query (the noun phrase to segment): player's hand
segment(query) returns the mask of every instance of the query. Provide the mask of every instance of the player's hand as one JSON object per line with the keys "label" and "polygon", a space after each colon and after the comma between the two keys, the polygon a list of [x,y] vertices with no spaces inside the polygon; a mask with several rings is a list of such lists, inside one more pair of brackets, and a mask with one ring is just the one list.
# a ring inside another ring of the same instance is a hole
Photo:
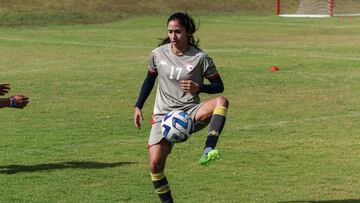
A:
{"label": "player's hand", "polygon": [[143,114],[140,108],[136,107],[135,106],[134,117],[134,126],[139,129],[141,128],[141,124],[143,121]]}
{"label": "player's hand", "polygon": [[16,96],[11,97],[15,99],[16,104],[15,108],[18,108],[23,109],[29,102],[29,101],[28,97],[27,97],[23,95],[14,95]]}
{"label": "player's hand", "polygon": [[180,83],[182,88],[184,92],[189,93],[196,93],[200,91],[199,86],[198,84],[191,80],[181,80]]}
{"label": "player's hand", "polygon": [[9,84],[0,84],[0,95],[4,95],[9,92],[10,88]]}

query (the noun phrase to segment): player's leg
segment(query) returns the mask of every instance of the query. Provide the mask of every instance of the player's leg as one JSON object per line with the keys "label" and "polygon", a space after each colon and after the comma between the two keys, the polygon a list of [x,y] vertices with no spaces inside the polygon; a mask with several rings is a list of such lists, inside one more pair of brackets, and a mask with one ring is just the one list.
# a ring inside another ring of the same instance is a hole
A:
{"label": "player's leg", "polygon": [[208,131],[208,135],[205,143],[204,152],[199,162],[202,165],[206,165],[215,160],[219,159],[219,151],[215,149],[217,143],[220,135],[223,129],[226,119],[226,115],[229,104],[229,102],[223,95],[218,97],[214,98],[207,101],[200,107],[195,116],[195,121],[205,121],[210,119],[210,122]]}
{"label": "player's leg", "polygon": [[156,192],[163,203],[172,203],[173,201],[171,194],[170,188],[168,182],[164,173],[165,163],[166,163],[166,159],[171,150],[171,148],[170,143],[165,140],[161,140],[158,144],[153,145],[149,147],[150,162],[149,164],[151,179],[153,183]]}

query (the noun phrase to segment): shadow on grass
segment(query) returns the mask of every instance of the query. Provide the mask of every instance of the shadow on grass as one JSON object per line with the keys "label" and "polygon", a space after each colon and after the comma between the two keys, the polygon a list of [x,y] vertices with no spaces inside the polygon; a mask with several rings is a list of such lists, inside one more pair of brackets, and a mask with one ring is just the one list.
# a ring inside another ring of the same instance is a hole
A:
{"label": "shadow on grass", "polygon": [[64,169],[97,169],[112,168],[138,163],[136,162],[119,162],[109,163],[93,162],[89,162],[71,161],[71,162],[49,163],[45,164],[29,165],[20,165],[14,164],[12,165],[0,166],[0,174],[9,174],[22,173],[31,172],[48,171]]}
{"label": "shadow on grass", "polygon": [[360,203],[360,199],[348,199],[344,200],[333,200],[313,201],[309,200],[311,201],[293,201],[277,202],[280,203]]}

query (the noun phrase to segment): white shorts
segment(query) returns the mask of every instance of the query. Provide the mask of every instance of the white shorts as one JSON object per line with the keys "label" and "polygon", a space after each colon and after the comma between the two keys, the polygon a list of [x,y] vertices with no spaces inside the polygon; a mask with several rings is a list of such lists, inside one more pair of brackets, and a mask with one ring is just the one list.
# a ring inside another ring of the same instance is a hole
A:
{"label": "white shorts", "polygon": [[[151,130],[150,135],[148,142],[148,147],[159,143],[163,138],[161,130],[161,122],[162,116],[157,116],[152,120],[155,122],[153,122]],[[201,121],[199,122],[195,121],[195,116],[197,112],[202,105],[204,103],[199,103],[201,104],[197,104],[190,109],[185,112],[191,117],[194,122],[193,127],[191,133],[194,133],[199,131],[206,127],[209,123],[210,122],[205,122]]]}

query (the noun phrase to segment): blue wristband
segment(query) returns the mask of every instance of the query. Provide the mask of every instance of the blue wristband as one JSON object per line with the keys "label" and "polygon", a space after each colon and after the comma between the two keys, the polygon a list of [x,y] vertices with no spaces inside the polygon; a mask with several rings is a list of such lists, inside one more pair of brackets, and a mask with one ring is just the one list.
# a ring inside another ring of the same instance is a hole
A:
{"label": "blue wristband", "polygon": [[10,97],[10,107],[16,108],[16,99],[14,97]]}

